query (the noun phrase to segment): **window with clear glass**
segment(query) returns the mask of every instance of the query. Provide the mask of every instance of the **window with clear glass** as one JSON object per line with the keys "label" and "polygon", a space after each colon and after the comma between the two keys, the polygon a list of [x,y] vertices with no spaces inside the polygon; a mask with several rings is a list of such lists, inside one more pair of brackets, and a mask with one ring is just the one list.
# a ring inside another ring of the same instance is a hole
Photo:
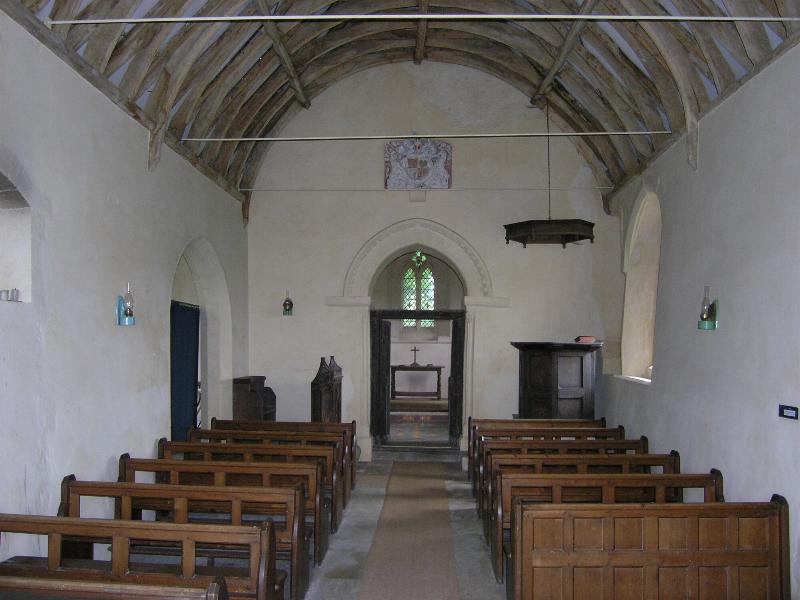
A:
{"label": "window with clear glass", "polygon": [[[426,255],[420,251],[416,251],[411,258],[411,265],[407,267],[403,273],[402,288],[402,306],[404,310],[435,310],[435,279],[432,269],[428,267],[422,268],[427,259]],[[402,323],[403,327],[414,327],[431,328],[435,326],[435,321],[430,319],[404,319]]]}

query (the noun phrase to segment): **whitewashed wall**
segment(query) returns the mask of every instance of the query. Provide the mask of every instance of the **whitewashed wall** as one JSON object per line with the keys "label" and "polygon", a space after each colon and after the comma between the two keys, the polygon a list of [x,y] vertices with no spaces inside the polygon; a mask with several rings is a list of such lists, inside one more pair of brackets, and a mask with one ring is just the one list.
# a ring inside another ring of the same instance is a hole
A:
{"label": "whitewashed wall", "polygon": [[[32,207],[32,246],[33,300],[30,304],[0,303],[0,451],[3,492],[0,496],[0,512],[56,514],[61,479],[71,472],[84,479],[116,479],[117,459],[122,452],[152,457],[157,438],[169,434],[169,308],[174,274],[182,252],[191,241],[204,237],[217,252],[230,295],[233,353],[216,371],[229,377],[247,373],[246,237],[237,203],[168,149],[155,173],[147,172],[147,132],[0,12],[0,170],[15,184]],[[137,326],[126,329],[115,325],[115,302],[128,280],[133,284],[137,310]],[[5,535],[0,540],[0,557],[15,550]],[[216,383],[229,391],[230,381]],[[222,409],[231,402],[220,397]]]}
{"label": "whitewashed wall", "polygon": [[[505,245],[503,224],[547,216],[546,192],[506,191],[498,188],[547,187],[545,148],[543,140],[503,140],[487,141],[453,140],[453,186],[472,190],[421,194],[383,191],[383,142],[335,142],[274,145],[268,154],[255,187],[301,191],[265,191],[254,193],[249,230],[250,372],[264,374],[277,395],[278,419],[309,418],[309,386],[321,355],[334,354],[344,369],[343,418],[358,420],[363,444],[368,430],[368,321],[364,298],[343,298],[345,277],[355,258],[369,238],[405,219],[416,218],[447,228],[465,240],[486,264],[493,288],[491,300],[481,299],[482,290],[467,289],[469,359],[474,356],[474,379],[467,382],[466,416],[510,416],[517,406],[518,358],[511,340],[569,340],[582,333],[609,340],[610,363],[618,362],[623,279],[619,271],[620,236],[618,219],[603,214],[599,191],[585,189],[554,193],[553,217],[578,217],[596,221],[597,243],[570,247]],[[287,135],[319,135],[400,132],[544,131],[543,113],[530,107],[525,96],[496,79],[470,69],[427,62],[380,67],[353,76],[326,91],[282,131]],[[594,187],[592,174],[568,140],[553,141],[553,187]],[[281,317],[281,303],[288,288],[295,303],[294,316]]]}
{"label": "whitewashed wall", "polygon": [[[620,197],[616,208],[628,212],[643,186],[659,195],[663,223],[652,386],[606,377],[605,414],[610,424],[624,423],[630,435],[648,434],[653,451],[679,450],[685,472],[705,472],[715,466],[723,471],[727,501],[765,501],[778,492],[790,501],[793,598],[800,598],[800,424],[778,418],[778,403],[799,405],[800,354],[795,343],[800,334],[798,259],[798,227],[800,223],[800,119],[796,99],[800,93],[800,48],[795,47],[701,121],[700,168],[695,172],[688,168],[684,143],[675,145]],[[720,302],[720,330],[707,332],[696,329],[704,284]]]}

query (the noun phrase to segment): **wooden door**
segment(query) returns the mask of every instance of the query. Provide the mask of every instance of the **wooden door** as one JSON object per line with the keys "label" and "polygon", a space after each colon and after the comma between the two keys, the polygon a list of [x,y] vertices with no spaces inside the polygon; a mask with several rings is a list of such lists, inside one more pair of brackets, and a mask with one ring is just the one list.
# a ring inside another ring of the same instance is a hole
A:
{"label": "wooden door", "polygon": [[457,448],[462,433],[463,411],[463,401],[465,333],[465,313],[461,314],[452,320],[451,335],[451,367],[448,385],[449,431],[450,444]]}
{"label": "wooden door", "polygon": [[391,340],[391,324],[389,320],[382,319],[380,315],[373,313],[370,318],[371,328],[371,405],[370,432],[376,444],[383,444],[389,436],[390,424],[390,362]]}
{"label": "wooden door", "polygon": [[593,363],[594,353],[562,351],[557,354],[557,370],[558,390],[556,412],[556,418],[572,419],[579,418],[593,418],[594,414],[593,399],[593,386],[594,374]]}
{"label": "wooden door", "polygon": [[188,429],[197,425],[198,356],[199,350],[199,307],[172,300],[170,320],[171,408],[171,440],[176,441],[186,441]]}

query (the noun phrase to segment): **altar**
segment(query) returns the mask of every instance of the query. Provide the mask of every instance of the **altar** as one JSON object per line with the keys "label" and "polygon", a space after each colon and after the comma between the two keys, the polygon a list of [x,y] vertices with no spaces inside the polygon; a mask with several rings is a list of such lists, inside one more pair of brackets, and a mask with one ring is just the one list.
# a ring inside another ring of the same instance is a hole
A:
{"label": "altar", "polygon": [[[410,365],[391,365],[391,399],[402,397],[432,397],[437,399],[441,399],[441,374],[444,366],[436,365],[422,365],[414,363]],[[435,372],[437,376],[436,391],[416,391],[412,392],[396,390],[396,375],[397,371],[408,372]]]}

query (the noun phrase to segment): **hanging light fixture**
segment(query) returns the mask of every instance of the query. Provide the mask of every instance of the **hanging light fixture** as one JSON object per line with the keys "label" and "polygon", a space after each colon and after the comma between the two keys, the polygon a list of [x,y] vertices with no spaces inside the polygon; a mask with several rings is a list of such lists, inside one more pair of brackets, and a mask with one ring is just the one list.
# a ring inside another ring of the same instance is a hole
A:
{"label": "hanging light fixture", "polygon": [[548,218],[544,220],[531,220],[504,225],[506,232],[506,245],[511,241],[519,242],[525,247],[529,244],[560,244],[565,248],[567,243],[573,243],[588,239],[593,243],[594,239],[593,227],[594,223],[579,219],[559,219],[553,220],[551,214],[551,197],[552,193],[551,178],[550,137],[549,103],[545,105],[547,134],[546,139],[548,211]]}

